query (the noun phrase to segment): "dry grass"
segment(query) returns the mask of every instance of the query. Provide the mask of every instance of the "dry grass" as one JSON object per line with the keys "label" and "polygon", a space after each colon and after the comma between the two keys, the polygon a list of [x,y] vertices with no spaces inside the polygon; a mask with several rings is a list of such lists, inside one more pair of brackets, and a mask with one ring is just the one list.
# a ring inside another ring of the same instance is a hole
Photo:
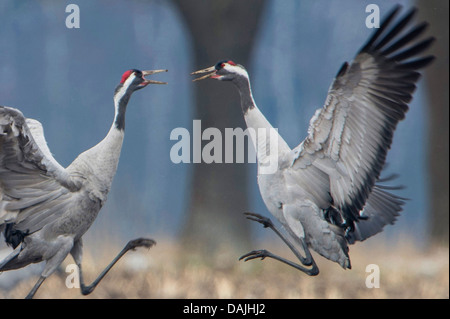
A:
{"label": "dry grass", "polygon": [[[336,264],[314,255],[321,272],[318,277],[309,277],[278,262],[269,259],[262,261],[256,260],[246,263],[237,261],[238,254],[219,253],[215,258],[206,262],[184,253],[179,253],[176,246],[167,241],[159,240],[158,244],[149,251],[141,250],[129,253],[110,272],[91,295],[85,297],[80,294],[79,289],[68,289],[65,285],[66,273],[55,274],[45,281],[37,293],[36,298],[170,298],[186,298],[190,299],[205,298],[229,298],[236,299],[259,298],[263,299],[320,298],[449,298],[449,247],[439,247],[422,251],[408,245],[392,246],[381,244],[362,243],[351,247],[352,270],[343,270]],[[93,263],[93,256],[85,251],[84,266],[86,281],[91,281],[108,262],[120,248],[101,253]],[[0,298],[23,298],[38,278],[32,278],[20,283],[10,291],[0,291]],[[367,274],[365,270],[368,264],[377,264],[380,269],[380,288],[367,288],[365,284]],[[260,245],[289,258],[292,255],[281,246]],[[67,258],[66,265],[72,262],[72,258]]]}

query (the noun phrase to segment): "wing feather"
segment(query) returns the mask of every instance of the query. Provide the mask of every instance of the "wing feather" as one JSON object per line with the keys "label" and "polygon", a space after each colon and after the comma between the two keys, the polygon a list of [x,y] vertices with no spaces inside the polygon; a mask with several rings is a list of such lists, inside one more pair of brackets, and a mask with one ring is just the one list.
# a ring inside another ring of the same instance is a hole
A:
{"label": "wing feather", "polygon": [[[26,119],[18,109],[0,106],[0,231],[4,229],[6,224],[13,225],[14,229],[20,229],[27,232],[37,231],[60,212],[61,202],[68,201],[72,191],[78,190],[80,186],[53,157],[48,148],[43,132],[42,126],[38,121],[31,119]],[[18,227],[19,223],[27,228]]]}
{"label": "wing feather", "polygon": [[[346,222],[352,226],[354,221],[358,221],[369,196],[373,190],[385,163],[387,152],[391,145],[394,132],[399,121],[404,118],[420,75],[417,70],[429,64],[435,58],[431,56],[422,57],[418,56],[431,46],[434,38],[430,37],[419,42],[418,38],[426,28],[427,24],[423,22],[407,32],[406,28],[416,13],[416,9],[412,9],[392,27],[390,26],[401,7],[397,6],[387,17],[379,28],[359,52],[351,64],[345,63],[339,71],[330,88],[324,107],[317,111],[311,120],[307,138],[295,149],[296,157],[293,163],[294,168],[306,170],[313,166],[322,169],[329,175],[330,185],[329,189],[333,204]],[[387,199],[393,199],[395,207],[389,209],[396,213],[400,202],[395,197],[386,195],[377,187],[366,211],[378,211],[380,207],[388,207]],[[362,233],[370,233],[379,228],[374,226],[372,230],[363,230]],[[385,217],[388,222],[392,219]]]}

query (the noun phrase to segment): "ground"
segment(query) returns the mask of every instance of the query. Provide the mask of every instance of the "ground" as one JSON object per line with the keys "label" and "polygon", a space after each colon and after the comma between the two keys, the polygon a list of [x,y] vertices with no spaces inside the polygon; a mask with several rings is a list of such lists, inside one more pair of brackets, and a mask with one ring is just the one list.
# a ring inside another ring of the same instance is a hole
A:
{"label": "ground", "polygon": [[[263,299],[344,298],[449,298],[449,247],[418,248],[405,240],[394,246],[384,243],[359,243],[350,249],[352,270],[344,270],[339,265],[314,254],[321,273],[315,277],[310,277],[274,260],[266,259],[246,262],[238,261],[239,254],[231,253],[220,253],[207,261],[180,252],[171,240],[159,239],[157,245],[149,250],[143,249],[128,253],[108,274],[90,296],[82,296],[78,288],[66,288],[66,278],[72,272],[66,273],[65,268],[74,261],[68,256],[60,271],[47,279],[38,291],[35,298],[148,298],[155,299],[178,298],[182,299],[215,298],[248,299],[259,298]],[[121,248],[116,247],[95,253],[95,261],[87,243],[85,243],[84,268],[86,282],[90,283]],[[6,291],[0,290],[0,298],[23,298],[38,279],[34,276]],[[293,258],[289,251],[280,245],[259,242],[255,248],[265,248],[284,257]],[[372,278],[375,272],[369,265],[377,265],[379,270],[379,288],[367,288],[366,281],[369,285],[377,283]]]}

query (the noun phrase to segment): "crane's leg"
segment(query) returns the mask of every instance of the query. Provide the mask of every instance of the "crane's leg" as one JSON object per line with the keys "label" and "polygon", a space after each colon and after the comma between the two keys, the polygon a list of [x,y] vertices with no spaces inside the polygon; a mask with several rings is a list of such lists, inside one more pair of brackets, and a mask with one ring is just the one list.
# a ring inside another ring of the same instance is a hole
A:
{"label": "crane's leg", "polygon": [[[239,260],[245,259],[243,260],[246,261],[258,258],[262,260],[267,257],[277,260],[293,267],[311,276],[315,276],[320,272],[303,238],[300,238],[301,243],[303,248],[305,252],[305,258],[300,253],[290,241],[275,227],[270,219],[258,214],[246,212],[247,218],[248,219],[261,223],[265,228],[269,228],[273,230],[285,243],[299,260],[302,265],[293,262],[279,256],[273,254],[266,250],[255,250],[248,253],[240,257]],[[310,268],[306,268],[302,266],[313,266]]]}
{"label": "crane's leg", "polygon": [[[15,250],[2,261],[0,263],[0,272],[6,269],[9,270],[15,268],[9,268],[9,263],[12,262],[18,257],[21,250],[21,246],[18,246]],[[27,299],[31,299],[34,295],[45,279],[46,277],[41,276],[38,281],[25,298]]]}
{"label": "crane's leg", "polygon": [[261,215],[254,213],[246,212],[245,215],[247,215],[247,219],[259,222],[265,227],[263,228],[269,228],[273,230],[285,243],[300,261],[303,265],[307,266],[311,266],[314,261],[308,247],[303,239],[301,237],[300,239],[303,248],[305,252],[305,257],[303,257],[293,244],[276,228],[270,219]]}
{"label": "crane's leg", "polygon": [[40,277],[37,282],[25,298],[26,299],[32,299],[39,288],[43,282],[46,278],[47,277],[41,276]]}
{"label": "crane's leg", "polygon": [[86,286],[84,282],[81,264],[82,255],[81,250],[82,246],[81,239],[76,243],[71,253],[76,263],[79,268],[79,276],[81,292],[83,295],[87,295],[91,293],[96,287],[103,278],[108,272],[122,256],[130,250],[134,250],[135,248],[143,246],[149,248],[156,244],[155,240],[143,238],[139,238],[129,241],[127,244],[120,252],[104,270],[100,274],[90,285]]}
{"label": "crane's leg", "polygon": [[[37,291],[44,281],[47,278],[55,271],[64,260],[73,248],[74,243],[72,237],[68,236],[60,236],[52,243],[54,246],[53,248],[58,251],[51,257],[47,260],[43,271],[40,277],[36,283],[25,298],[26,299],[32,299]],[[27,250],[23,250],[24,255],[27,254]]]}

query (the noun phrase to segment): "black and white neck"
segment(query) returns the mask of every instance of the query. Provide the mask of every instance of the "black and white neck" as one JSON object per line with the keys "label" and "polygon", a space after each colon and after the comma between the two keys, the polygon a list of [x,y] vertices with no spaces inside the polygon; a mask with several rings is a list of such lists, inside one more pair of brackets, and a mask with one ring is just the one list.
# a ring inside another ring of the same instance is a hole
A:
{"label": "black and white neck", "polygon": [[231,61],[222,61],[216,64],[215,68],[216,70],[216,75],[212,77],[222,81],[230,81],[237,87],[240,94],[241,100],[241,106],[244,116],[251,109],[255,108],[255,102],[253,98],[249,77],[247,70],[241,65],[237,64],[230,60]]}
{"label": "black and white neck", "polygon": [[[141,71],[132,69],[125,72],[122,76],[121,82],[117,87],[114,94],[114,101],[115,113],[113,122],[109,131],[105,138],[92,148],[79,155],[77,159],[70,165],[76,169],[88,163],[87,167],[93,168],[102,173],[96,174],[97,182],[106,194],[110,187],[117,168],[124,137],[125,121],[125,115],[128,103],[133,92],[145,87],[151,83],[163,84],[163,82],[148,80],[143,77],[146,75],[160,72],[164,70],[148,71]],[[75,164],[77,163],[85,163],[83,164]]]}
{"label": "black and white neck", "polygon": [[[259,164],[262,164],[290,151],[290,148],[257,107],[253,97],[248,73],[242,65],[237,64],[230,60],[224,60],[211,67],[193,72],[192,75],[202,75],[193,81],[197,81],[209,78],[221,81],[231,81],[237,88],[240,94],[241,107],[246,124],[250,131],[255,133],[250,135],[256,151]],[[274,143],[270,143],[271,138]]]}
{"label": "black and white neck", "polygon": [[248,111],[256,107],[255,101],[254,101],[253,97],[250,83],[249,78],[247,72],[241,76],[239,76],[233,79],[232,81],[236,86],[237,87],[240,94],[241,108],[244,115],[245,115],[249,112]]}
{"label": "black and white neck", "polygon": [[141,72],[137,70],[130,70],[125,72],[120,83],[116,88],[114,94],[115,117],[114,118],[114,127],[119,130],[124,131],[125,127],[125,117],[126,109],[132,93],[138,89],[136,82],[137,80],[142,78],[142,74],[137,79],[136,72]]}
{"label": "black and white neck", "polygon": [[265,165],[268,163],[272,163],[280,156],[290,151],[289,147],[283,138],[279,135],[277,131],[266,118],[257,106],[253,98],[249,76],[247,72],[243,67],[238,65],[238,70],[236,75],[232,81],[236,86],[240,94],[240,98],[241,106],[247,127],[253,130],[255,134],[251,135],[254,146],[257,153],[258,161],[259,165]]}

